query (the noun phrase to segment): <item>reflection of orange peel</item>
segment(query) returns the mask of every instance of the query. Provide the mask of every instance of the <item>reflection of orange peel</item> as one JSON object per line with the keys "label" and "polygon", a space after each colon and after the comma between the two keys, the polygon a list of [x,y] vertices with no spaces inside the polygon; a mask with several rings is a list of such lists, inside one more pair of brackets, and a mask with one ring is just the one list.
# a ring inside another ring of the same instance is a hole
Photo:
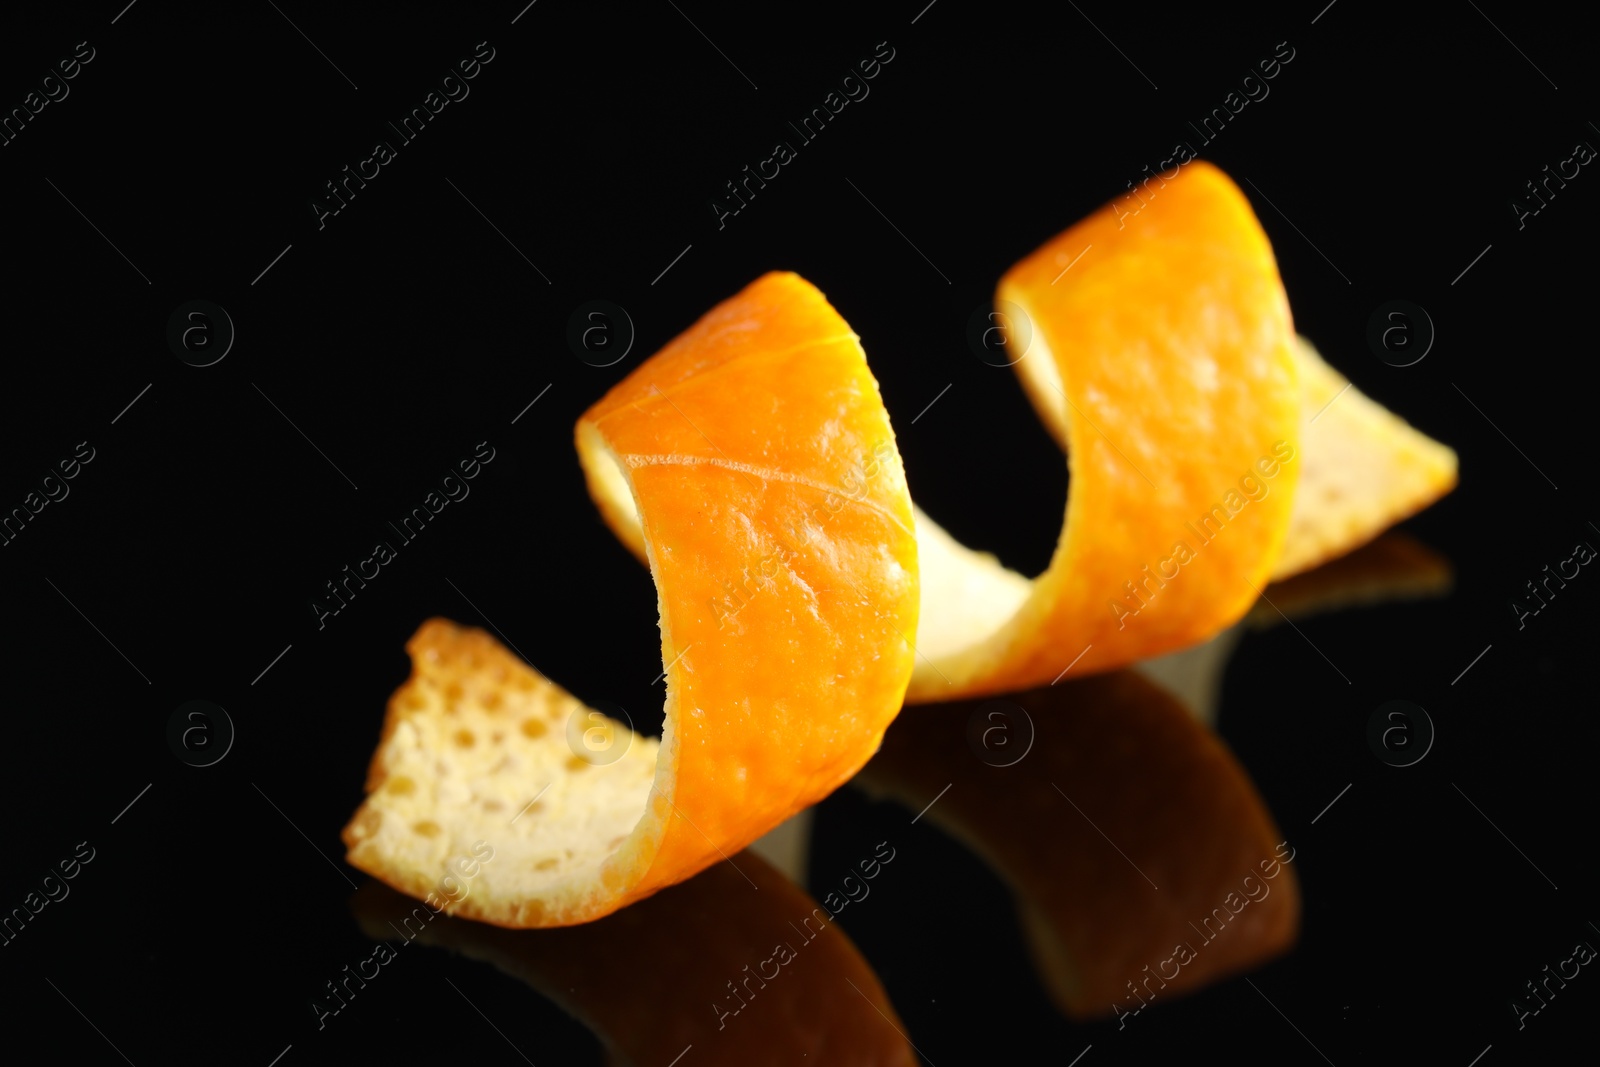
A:
{"label": "reflection of orange peel", "polygon": [[[670,1064],[692,1044],[692,1063],[742,1065],[773,1062],[778,1049],[784,1061],[871,1067],[912,1067],[917,1061],[901,1032],[904,1028],[879,980],[842,929],[831,929],[816,901],[748,851],[690,881],[596,923],[563,930],[506,931],[429,915],[429,910],[371,883],[356,896],[355,909],[368,936],[391,941],[398,933],[490,963],[568,1010],[600,1037],[616,1063]],[[648,960],[671,961],[669,966],[642,965]]]}
{"label": "reflection of orange peel", "polygon": [[[575,437],[583,467],[606,520],[649,566],[657,588],[667,696],[660,746],[583,707],[483,633],[430,622],[412,639],[413,677],[393,698],[361,810],[344,832],[350,863],[415,896],[425,894],[463,843],[483,839],[498,853],[453,913],[511,927],[561,926],[599,918],[718,862],[846,782],[871,755],[902,701],[914,654],[907,638],[917,623],[918,571],[910,501],[886,412],[856,337],[816,290],[794,275],[771,274],[720,305],[617,385],[579,421]],[[603,735],[598,746],[567,736],[574,715]],[[606,758],[584,758],[586,747],[603,747]]]}
{"label": "reflection of orange peel", "polygon": [[994,693],[1051,682],[1070,665],[1079,674],[1120,666],[1201,641],[1241,618],[1267,583],[1347,551],[1446,492],[1455,483],[1455,453],[1422,435],[1347,385],[1292,330],[1288,305],[1266,236],[1240,190],[1214,166],[1196,162],[1164,185],[1162,194],[1125,223],[1110,205],[1055,238],[1011,269],[999,283],[997,302],[1022,310],[1031,342],[1014,366],[1045,425],[1068,453],[1071,486],[1061,538],[1047,571],[1032,581],[961,545],[919,511],[918,530],[924,593],[918,662],[907,697],[912,703]]}
{"label": "reflection of orange peel", "polygon": [[1258,603],[1246,617],[1247,624],[1262,628],[1323,613],[1442,596],[1453,587],[1453,570],[1448,560],[1419,541],[1399,531],[1390,531],[1335,561],[1275,583],[1265,591],[1271,602]]}
{"label": "reflection of orange peel", "polygon": [[[1013,889],[1031,951],[1056,1003],[1073,1018],[1109,1016],[1115,1004],[1137,1008],[1127,983],[1143,991],[1145,981],[1184,941],[1193,945],[1195,958],[1148,989],[1159,999],[1193,991],[1226,975],[1258,966],[1289,948],[1297,934],[1301,902],[1293,869],[1276,863],[1281,837],[1250,780],[1227,749],[1162,690],[1131,672],[1117,672],[1006,697],[1026,710],[1036,733],[1026,757],[1004,767],[986,765],[969,748],[968,720],[990,706],[958,703],[901,716],[857,781],[871,793],[887,795],[959,839],[984,859]],[[1008,744],[1022,744],[1025,725],[1014,711],[1003,716]]]}
{"label": "reflection of orange peel", "polygon": [[1265,629],[1318,614],[1445,595],[1451,587],[1454,575],[1447,559],[1400,531],[1391,531],[1336,560],[1269,586],[1243,621],[1202,644],[1138,664],[1135,669],[1181,699],[1202,723],[1214,726],[1219,706],[1224,672],[1245,628]]}

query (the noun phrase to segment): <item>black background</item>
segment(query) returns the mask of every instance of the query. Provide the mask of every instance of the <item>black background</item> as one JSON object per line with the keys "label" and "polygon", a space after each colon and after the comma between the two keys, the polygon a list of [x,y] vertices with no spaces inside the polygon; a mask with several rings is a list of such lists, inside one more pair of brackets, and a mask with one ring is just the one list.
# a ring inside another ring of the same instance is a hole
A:
{"label": "black background", "polygon": [[[0,951],[12,1042],[34,1037],[79,1063],[216,1063],[377,1062],[524,1062],[439,981],[447,974],[533,1063],[599,1063],[597,1041],[558,1009],[491,968],[428,949],[319,1032],[307,1003],[340,968],[369,954],[335,864],[409,634],[432,614],[497,628],[580,698],[619,703],[646,732],[660,729],[655,591],[589,504],[570,439],[577,415],[659,346],[766,269],[794,269],[818,285],[861,336],[893,418],[915,499],[958,536],[1031,573],[1049,560],[1067,490],[1065,466],[1008,371],[984,365],[966,346],[965,327],[1007,267],[1196,137],[1188,127],[1286,40],[1295,58],[1202,153],[1241,182],[1273,242],[1298,327],[1360,388],[1460,453],[1461,487],[1405,528],[1453,563],[1455,589],[1442,599],[1331,614],[1247,636],[1230,664],[1218,726],[1298,852],[1306,915],[1297,949],[1251,978],[1229,981],[1147,1013],[1131,1031],[1069,1023],[1052,1008],[1024,956],[1007,890],[981,863],[930,826],[848,787],[820,805],[811,863],[814,894],[890,833],[902,858],[873,898],[840,919],[880,975],[914,1042],[932,1062],[1116,1062],[1224,1048],[1296,1062],[1498,1062],[1545,1061],[1594,1014],[1600,981],[1586,972],[1520,1032],[1508,1004],[1542,968],[1597,940],[1591,782],[1597,736],[1584,686],[1600,582],[1586,571],[1520,632],[1507,600],[1596,531],[1589,362],[1597,182],[1586,169],[1520,229],[1509,201],[1579,141],[1597,144],[1589,41],[1548,12],[1507,4],[1405,10],[1351,0],[1270,9],[1002,4],[585,5],[562,0],[446,12],[436,5],[375,5],[336,20],[304,4],[111,3],[2,17],[0,103],[8,110],[83,39],[96,57],[0,156],[8,335],[0,439],[0,505],[9,511],[81,440],[96,457],[0,556],[6,610],[6,854],[0,907],[8,910],[83,839],[98,853],[61,900]],[[308,602],[482,439],[497,452],[471,489],[321,631]],[[721,230],[708,202],[882,40],[896,53],[858,101]],[[308,203],[481,40],[496,51],[470,88],[320,230]],[[1404,770],[1382,765],[1364,739],[1371,709],[1394,697],[1422,703],[1439,730],[1427,760]],[[226,760],[199,770],[174,759],[163,734],[173,708],[196,697],[225,706],[239,732]],[[601,370],[579,361],[564,340],[572,309],[597,297],[626,307],[638,336],[626,360]],[[1425,306],[1439,337],[1421,364],[1394,369],[1366,348],[1368,315],[1391,298]],[[192,298],[225,306],[238,334],[223,362],[195,369],[167,348],[167,316]]]}

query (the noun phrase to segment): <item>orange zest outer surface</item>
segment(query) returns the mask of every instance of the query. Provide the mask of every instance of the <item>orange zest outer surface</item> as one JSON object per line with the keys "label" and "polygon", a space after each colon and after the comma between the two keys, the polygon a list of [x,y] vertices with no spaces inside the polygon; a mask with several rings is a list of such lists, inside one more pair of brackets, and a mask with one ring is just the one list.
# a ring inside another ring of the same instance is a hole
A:
{"label": "orange zest outer surface", "polygon": [[[586,478],[608,524],[647,563],[657,586],[667,690],[665,727],[646,821],[655,842],[602,870],[615,909],[718,862],[844,783],[870,758],[900,707],[911,670],[919,597],[917,556],[909,494],[886,411],[856,335],[816,289],[792,273],[769,273],[718,306],[619,383],[580,419],[575,435]],[[619,492],[618,471],[625,473],[627,496]]]}
{"label": "orange zest outer surface", "polygon": [[[1185,647],[1217,632],[1241,617],[1267,583],[1288,527],[1299,464],[1275,462],[1274,446],[1299,447],[1300,407],[1289,307],[1267,238],[1239,189],[1215,167],[1195,162],[1135,216],[1121,220],[1109,205],[1053,239],[1005,273],[996,300],[1018,305],[1032,323],[1032,342],[1016,368],[1038,405],[1062,409],[1071,481],[1063,531],[1048,569],[1033,584],[1019,610],[994,632],[918,663],[907,699],[916,702],[998,693],[1050,682],[1078,657],[1075,673],[1100,671]],[[1193,528],[1247,476],[1271,485],[1264,499],[1248,501],[1207,544]],[[962,605],[931,600],[922,609],[926,621],[962,611]],[[1278,467],[1270,482],[1256,468],[1263,456]],[[1183,542],[1194,558],[1179,565],[1173,551]],[[1123,616],[1113,604],[1136,608],[1146,602],[1136,617]]]}

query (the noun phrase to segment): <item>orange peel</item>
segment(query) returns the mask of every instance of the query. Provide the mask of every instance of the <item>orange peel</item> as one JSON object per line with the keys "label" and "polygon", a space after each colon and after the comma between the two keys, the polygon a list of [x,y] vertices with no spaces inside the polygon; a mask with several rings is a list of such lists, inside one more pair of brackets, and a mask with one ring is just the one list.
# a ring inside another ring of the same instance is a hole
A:
{"label": "orange peel", "polygon": [[998,305],[1018,307],[1031,325],[1032,342],[1014,364],[1027,393],[1067,453],[1072,478],[1061,537],[1046,572],[1032,581],[961,545],[919,512],[918,527],[925,599],[909,702],[936,701],[1015,690],[1050,682],[1071,665],[1081,674],[1110,669],[1201,641],[1242,617],[1267,582],[1288,530],[1301,441],[1301,400],[1288,303],[1267,238],[1239,189],[1215,167],[1194,163],[1126,224],[1110,205],[1067,230],[1010,269],[997,287]]}
{"label": "orange peel", "polygon": [[[606,521],[648,565],[657,588],[667,695],[660,745],[582,706],[482,633],[430,622],[410,642],[414,674],[395,696],[368,782],[368,797],[345,832],[349,862],[413,896],[429,893],[457,854],[481,838],[498,853],[452,912],[509,927],[562,926],[596,919],[715,864],[840,786],[870,758],[901,705],[911,668],[920,589],[911,504],[889,420],[857,339],[818,291],[792,274],[768,274],[717,307],[612,389],[576,425],[579,458]],[[628,742],[616,762],[593,760],[564,736],[561,720],[604,734],[606,753]],[[536,809],[507,823],[525,803]]]}
{"label": "orange peel", "polygon": [[925,608],[908,702],[939,701],[1008,691],[1052,681],[1067,670],[1090,674],[1190,647],[1241,619],[1267,585],[1349,552],[1442,496],[1456,484],[1456,454],[1359,393],[1292,330],[1289,308],[1268,240],[1241,190],[1217,168],[1199,161],[1184,169],[1129,221],[1111,204],[1053,239],[1012,268],[998,284],[997,305],[1021,310],[1032,341],[1012,364],[1043,423],[1067,454],[1072,483],[1059,543],[1047,570],[1033,581],[958,543],[918,511]]}
{"label": "orange peel", "polygon": [[[617,385],[580,419],[574,435],[588,487],[607,525],[648,566],[657,588],[668,701],[659,745],[589,710],[483,635],[432,622],[411,641],[415,674],[393,699],[362,807],[344,833],[351,863],[414,895],[427,893],[465,843],[485,839],[510,856],[456,912],[510,927],[564,925],[592,920],[695,874],[834,790],[870,758],[901,704],[986,696],[1113,668],[1194,645],[1240,620],[1267,583],[1358,545],[1455,484],[1455,456],[1345,384],[1295,333],[1271,248],[1243,193],[1214,166],[1190,165],[1129,223],[1111,206],[1088,217],[1013,267],[999,283],[998,300],[1019,307],[1035,329],[1016,369],[1043,420],[1067,451],[1072,484],[1057,549],[1045,574],[1031,580],[960,544],[911,504],[889,420],[856,335],[816,288],[792,273],[769,273],[716,307]],[[495,715],[514,706],[524,722],[577,720],[629,744],[615,764],[566,758],[559,737],[525,734]],[[501,829],[495,804],[519,803],[532,784],[553,790],[542,817]]]}
{"label": "orange peel", "polygon": [[1425,435],[1365,395],[1325,362],[1308,340],[1297,337],[1296,356],[1302,390],[1302,431],[1303,465],[1288,536],[1271,578],[1276,582],[1297,575],[1371,541],[1389,527],[1428,506],[1456,487],[1459,461],[1453,449]]}

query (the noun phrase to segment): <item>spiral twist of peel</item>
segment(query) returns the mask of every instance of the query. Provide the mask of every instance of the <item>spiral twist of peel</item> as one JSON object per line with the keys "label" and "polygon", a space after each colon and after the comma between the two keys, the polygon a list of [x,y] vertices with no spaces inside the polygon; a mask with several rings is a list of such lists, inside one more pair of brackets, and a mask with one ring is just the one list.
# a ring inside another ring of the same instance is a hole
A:
{"label": "spiral twist of peel", "polygon": [[1031,580],[958,543],[912,505],[889,419],[856,334],[813,286],[793,273],[769,273],[718,306],[621,381],[578,422],[575,439],[590,491],[608,526],[648,566],[657,588],[668,699],[660,742],[608,723],[621,755],[599,760],[567,741],[566,724],[600,718],[484,634],[433,619],[410,642],[414,674],[393,698],[362,806],[344,833],[351,864],[421,898],[468,843],[487,840],[497,851],[452,912],[509,927],[568,925],[598,918],[722,860],[848,780],[871,756],[903,703],[953,700],[1046,685],[1070,672],[1093,674],[1198,643],[1240,619],[1268,583],[1354,548],[1454,486],[1456,457],[1350,387],[1295,335],[1271,248],[1243,193],[1216,168],[1195,163],[1125,226],[1110,208],[1090,216],[1008,271],[996,295],[1029,317],[1034,341],[1015,366],[1040,416],[1067,452],[1072,481],[1059,543],[1047,571]]}

